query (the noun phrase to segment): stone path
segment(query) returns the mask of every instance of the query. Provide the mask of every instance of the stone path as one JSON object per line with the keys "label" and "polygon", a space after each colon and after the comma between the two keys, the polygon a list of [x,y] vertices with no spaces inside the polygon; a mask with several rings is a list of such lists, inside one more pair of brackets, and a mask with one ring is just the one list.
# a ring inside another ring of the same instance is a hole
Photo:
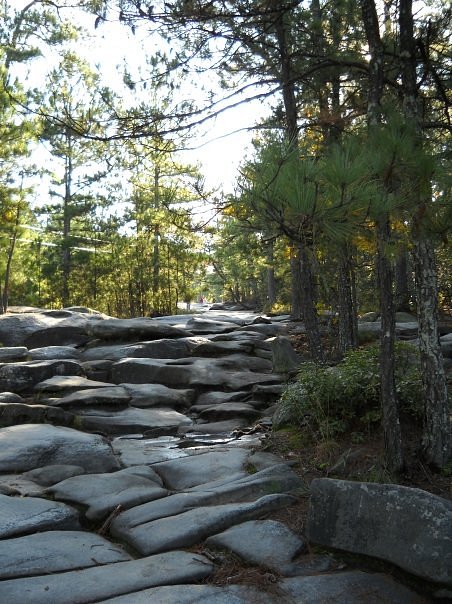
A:
{"label": "stone path", "polygon": [[[270,424],[273,407],[287,376],[274,372],[275,357],[280,371],[294,363],[294,351],[287,353],[284,318],[273,322],[246,312],[152,319],[114,320],[82,309],[7,315],[0,318],[0,339],[8,345],[0,349],[0,522],[0,604],[144,603],[173,604],[218,603],[382,603],[419,604],[430,600],[385,574],[348,569],[331,554],[313,554],[306,538],[271,518],[272,513],[284,510],[286,514],[308,495],[308,487],[286,462],[260,450],[262,433],[233,433],[258,421],[262,431]],[[230,567],[232,560],[257,571],[254,584],[232,584],[225,576],[220,586],[211,583]],[[282,344],[286,356],[278,356]]]}

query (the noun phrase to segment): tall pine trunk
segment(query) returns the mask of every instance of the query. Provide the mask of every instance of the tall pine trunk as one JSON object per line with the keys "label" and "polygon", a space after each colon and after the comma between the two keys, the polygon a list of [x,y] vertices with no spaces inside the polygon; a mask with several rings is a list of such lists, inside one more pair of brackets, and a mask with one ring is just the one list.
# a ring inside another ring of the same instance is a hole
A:
{"label": "tall pine trunk", "polygon": [[[322,346],[315,302],[312,278],[311,257],[307,248],[306,235],[305,233],[303,239],[297,243],[298,251],[299,267],[292,266],[292,314],[298,315],[302,311],[311,355],[314,360],[319,361],[323,360]],[[298,151],[298,121],[295,84],[296,79],[293,71],[291,55],[287,38],[287,31],[284,12],[280,12],[275,23],[275,30],[278,47],[280,66],[280,78],[282,86],[283,100],[285,112],[287,136],[291,150]],[[299,282],[295,277],[299,273]],[[297,307],[300,302],[302,308]]]}
{"label": "tall pine trunk", "polygon": [[[401,470],[404,464],[403,460],[401,430],[399,421],[394,372],[394,351],[395,327],[393,293],[393,277],[390,261],[387,255],[387,248],[391,234],[389,216],[382,212],[377,221],[377,263],[380,298],[381,327],[380,348],[380,398],[382,411],[385,448],[385,459],[388,469],[396,472]],[[380,37],[378,17],[374,0],[361,0],[361,6],[364,26],[370,53],[367,114],[369,131],[379,129],[381,121],[381,98],[383,90],[384,62],[383,46]]]}
{"label": "tall pine trunk", "polygon": [[348,246],[343,244],[340,249],[338,268],[338,297],[339,319],[339,345],[341,355],[345,354],[348,350],[356,348],[358,344],[358,329],[356,299],[353,259]]}
{"label": "tall pine trunk", "polygon": [[379,218],[377,224],[377,268],[380,298],[381,327],[380,348],[380,373],[381,403],[383,422],[382,420],[387,466],[394,471],[402,470],[404,464],[402,450],[402,442],[397,400],[395,380],[395,355],[394,351],[395,331],[395,316],[393,295],[392,291],[393,279],[391,261],[388,257],[386,248],[391,238],[389,216],[385,215]]}
{"label": "tall pine trunk", "polygon": [[[431,200],[422,195],[421,191],[414,191],[417,198],[412,230],[414,267],[415,271],[420,350],[424,397],[423,455],[428,464],[437,468],[443,468],[450,458],[452,449],[447,384],[439,339],[438,324],[438,290],[434,248],[431,240],[425,230],[423,220]],[[422,143],[421,119],[417,95],[415,44],[412,5],[412,0],[400,0],[399,10],[400,54],[404,100],[403,104],[406,121],[415,126],[419,147]]]}

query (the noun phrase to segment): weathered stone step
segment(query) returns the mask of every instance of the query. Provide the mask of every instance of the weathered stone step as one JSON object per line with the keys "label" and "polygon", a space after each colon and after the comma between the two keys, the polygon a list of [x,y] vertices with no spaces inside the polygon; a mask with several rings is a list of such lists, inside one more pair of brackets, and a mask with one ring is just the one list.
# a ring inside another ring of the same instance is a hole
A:
{"label": "weathered stone step", "polygon": [[136,592],[153,586],[183,584],[181,583],[200,581],[212,573],[213,565],[206,557],[188,552],[174,551],[159,555],[147,557],[141,559],[116,563],[73,571],[42,575],[0,582],[0,602],[11,604],[75,604],[86,604],[112,597]]}

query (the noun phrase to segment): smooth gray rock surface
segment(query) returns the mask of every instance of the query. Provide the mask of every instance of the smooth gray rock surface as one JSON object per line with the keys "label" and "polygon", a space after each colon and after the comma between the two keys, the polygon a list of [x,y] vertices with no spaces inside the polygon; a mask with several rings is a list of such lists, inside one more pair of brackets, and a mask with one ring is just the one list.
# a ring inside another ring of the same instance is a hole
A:
{"label": "smooth gray rock surface", "polygon": [[160,587],[121,597],[105,600],[101,604],[146,604],[154,602],[160,604],[369,604],[426,604],[426,600],[404,587],[395,583],[391,578],[384,575],[375,575],[368,573],[337,573],[332,576],[318,576],[290,579],[274,584],[257,587],[246,585],[187,585]]}
{"label": "smooth gray rock surface", "polygon": [[102,519],[119,505],[124,509],[132,507],[167,496],[168,491],[154,482],[155,473],[150,469],[147,477],[142,466],[139,472],[134,473],[129,469],[107,474],[92,474],[75,476],[62,481],[46,490],[57,500],[72,503],[81,504],[87,508],[85,514],[88,519],[97,521]]}
{"label": "smooth gray rock surface", "polygon": [[177,338],[193,335],[190,332],[155,319],[146,317],[140,317],[129,319],[108,319],[101,321],[89,323],[89,334],[95,337],[105,340],[110,340],[133,339],[137,340],[148,339]]}
{"label": "smooth gray rock surface", "polygon": [[54,464],[34,469],[24,473],[23,476],[43,486],[50,486],[71,477],[80,475],[85,473],[85,469],[80,466],[68,464]]}
{"label": "smooth gray rock surface", "polygon": [[12,580],[0,581],[0,601],[10,604],[86,604],[159,585],[170,585],[203,580],[212,572],[213,566],[205,557],[189,552],[174,551],[163,554],[140,559],[79,570]]}
{"label": "smooth gray rock surface", "polygon": [[232,355],[218,359],[209,359],[194,357],[176,360],[160,359],[124,359],[113,364],[112,371],[112,380],[116,383],[158,383],[177,388],[204,386],[212,387],[219,386],[225,389],[240,390],[244,387],[249,387],[257,383],[274,382],[282,381],[282,378],[274,374],[259,373],[255,368],[256,361],[268,362],[262,359],[251,360],[244,355]]}
{"label": "smooth gray rock surface", "polygon": [[17,536],[28,534],[32,532],[50,530],[54,529],[73,530],[79,529],[79,514],[77,510],[65,504],[54,502],[39,498],[29,497],[19,498],[0,495],[0,539],[4,539]]}
{"label": "smooth gray rock surface", "polygon": [[69,428],[46,425],[24,424],[0,429],[0,472],[23,472],[47,465],[54,464],[70,464],[75,461],[88,472],[102,472],[120,469],[119,464],[110,447],[102,437],[85,433]]}
{"label": "smooth gray rock surface", "polygon": [[56,375],[83,375],[83,369],[77,361],[73,360],[38,360],[4,364],[0,365],[0,390],[12,391],[18,393],[29,390],[35,385],[42,381],[50,378]]}
{"label": "smooth gray rock surface", "polygon": [[16,361],[20,361],[26,359],[28,355],[28,348],[21,346],[15,347],[0,347],[0,362]]}
{"label": "smooth gray rock surface", "polygon": [[223,532],[209,537],[206,541],[206,546],[223,549],[235,553],[248,563],[258,565],[287,576],[296,574],[296,565],[292,560],[306,548],[306,543],[284,524],[271,520],[256,520],[246,522],[232,527]]}
{"label": "smooth gray rock surface", "polygon": [[[260,517],[272,511],[294,504],[297,500],[292,495],[278,494],[276,495],[267,495],[252,502],[226,504],[207,507],[203,506],[172,516],[159,519],[130,530],[122,532],[120,536],[139,552],[144,555],[172,550],[179,548],[188,548],[205,540],[208,536],[218,533],[235,524]],[[113,529],[114,534],[118,535],[119,531]]]}
{"label": "smooth gray rock surface", "polygon": [[174,359],[189,356],[193,347],[190,344],[190,338],[179,337],[177,338],[165,338],[131,344],[123,344],[96,346],[85,350],[82,355],[82,361],[105,360],[110,360],[117,361],[123,358],[170,358]]}
{"label": "smooth gray rock surface", "polygon": [[161,475],[168,488],[175,490],[180,490],[221,478],[226,478],[233,473],[244,469],[249,453],[248,449],[236,448],[203,453],[161,463],[154,464],[153,468],[157,473]]}
{"label": "smooth gray rock surface", "polygon": [[86,328],[91,321],[99,320],[99,317],[90,316],[85,314],[67,311],[39,311],[19,314],[12,314],[8,313],[0,316],[0,341],[5,346],[25,346],[29,348],[34,348],[39,346],[79,344],[88,340]]}
{"label": "smooth gray rock surface", "polygon": [[117,536],[122,536],[136,529],[140,531],[140,525],[145,525],[159,519],[180,514],[200,506],[210,506],[256,500],[260,497],[270,494],[285,493],[304,493],[306,489],[301,479],[285,464],[280,464],[250,475],[245,472],[238,472],[223,478],[199,485],[183,492],[174,494],[169,497],[144,504],[122,513],[112,521],[112,533]]}
{"label": "smooth gray rock surface", "polygon": [[159,406],[159,407],[184,408],[189,407],[196,397],[196,391],[193,389],[175,389],[159,384],[137,384],[123,383],[119,385],[124,388],[131,398],[131,405],[135,407],[145,408]]}
{"label": "smooth gray rock surface", "polygon": [[54,406],[64,407],[93,406],[103,405],[126,406],[130,401],[130,395],[125,389],[119,386],[110,386],[106,387],[98,387],[85,389],[68,394],[52,402]]}
{"label": "smooth gray rock surface", "polygon": [[26,476],[26,474],[13,474],[10,473],[6,474],[0,474],[0,493],[5,495],[25,497],[45,497],[45,488]]}
{"label": "smooth gray rock surface", "polygon": [[179,438],[174,436],[165,436],[153,438],[134,438],[130,437],[120,437],[112,439],[112,448],[115,453],[124,467],[131,467],[144,464],[152,464],[182,457],[186,457],[190,454],[184,449],[178,448],[175,444],[179,442]]}
{"label": "smooth gray rock surface", "polygon": [[142,409],[130,407],[122,410],[110,412],[97,409],[78,410],[78,415],[80,426],[84,429],[94,431],[100,431],[109,434],[139,433],[152,431],[154,435],[168,434],[176,433],[180,426],[189,426],[193,423],[190,418],[172,409],[164,408],[152,408]]}
{"label": "smooth gray rock surface", "polygon": [[229,403],[223,403],[216,405],[210,406],[204,409],[199,413],[199,417],[204,420],[211,421],[220,421],[232,418],[244,417],[251,422],[259,417],[260,415],[253,406],[246,403],[231,402]]}
{"label": "smooth gray rock surface", "polygon": [[308,520],[308,536],[311,541],[322,545],[386,560],[413,574],[435,582],[452,585],[452,502],[421,490],[397,485],[354,482],[329,479],[316,479],[311,484],[311,495]]}
{"label": "smooth gray rock surface", "polygon": [[41,423],[50,423],[62,426],[73,426],[75,418],[73,414],[62,409],[50,406],[37,404],[30,404],[12,402],[4,403],[0,402],[0,425],[5,426],[15,426],[19,424],[30,423],[40,424]]}
{"label": "smooth gray rock surface", "polygon": [[219,391],[211,390],[213,391],[204,392],[199,395],[196,400],[196,405],[213,405],[230,402],[235,402],[240,401],[249,394],[247,391],[231,392],[227,392]]}
{"label": "smooth gray rock surface", "polygon": [[24,399],[19,395],[15,393],[11,392],[4,392],[0,393],[0,403],[24,403]]}
{"label": "smooth gray rock surface", "polygon": [[301,360],[299,356],[293,348],[289,338],[282,336],[277,336],[271,340],[273,371],[276,373],[286,374],[300,369]]}
{"label": "smooth gray rock surface", "polygon": [[426,600],[406,587],[396,582],[389,576],[382,574],[374,574],[358,571],[345,572],[316,576],[285,578],[280,584],[281,589],[286,593],[287,602],[294,602],[302,604],[328,604],[332,603],[353,604],[426,604]]}
{"label": "smooth gray rock surface", "polygon": [[224,333],[232,331],[236,328],[236,324],[230,321],[223,321],[216,319],[210,319],[202,317],[197,317],[195,316],[187,321],[187,328],[195,334],[213,334]]}
{"label": "smooth gray rock surface", "polygon": [[75,391],[84,389],[103,388],[112,386],[111,383],[91,380],[83,376],[60,376],[58,375],[43,381],[35,385],[35,390],[41,392],[54,392]]}
{"label": "smooth gray rock surface", "polygon": [[43,360],[66,359],[80,359],[80,352],[75,347],[67,346],[47,346],[29,350],[29,355],[32,360]]}
{"label": "smooth gray rock surface", "polygon": [[153,588],[139,592],[103,601],[98,604],[148,604],[152,603],[165,604],[288,604],[287,594],[275,587],[266,591],[245,585],[223,585],[219,586],[209,585],[178,585]]}
{"label": "smooth gray rock surface", "polygon": [[72,570],[123,561],[133,559],[123,549],[100,536],[92,533],[80,531],[68,531],[51,530],[21,537],[0,541],[0,579],[10,579]]}

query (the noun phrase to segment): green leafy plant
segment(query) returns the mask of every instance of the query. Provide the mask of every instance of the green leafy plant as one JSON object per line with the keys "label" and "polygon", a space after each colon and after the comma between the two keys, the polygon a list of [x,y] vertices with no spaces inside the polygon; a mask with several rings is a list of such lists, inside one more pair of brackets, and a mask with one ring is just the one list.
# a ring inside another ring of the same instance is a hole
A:
{"label": "green leafy plant", "polygon": [[[288,386],[280,399],[274,420],[275,427],[291,424],[308,431],[317,439],[328,440],[351,429],[356,419],[365,424],[369,434],[380,419],[380,405],[379,346],[374,344],[365,348],[349,352],[341,363],[332,367],[327,367],[313,363],[306,363],[302,365],[296,382]],[[396,385],[400,408],[417,417],[422,405],[421,394],[422,390],[417,351],[413,346],[405,343],[397,343],[395,348],[396,356]]]}

